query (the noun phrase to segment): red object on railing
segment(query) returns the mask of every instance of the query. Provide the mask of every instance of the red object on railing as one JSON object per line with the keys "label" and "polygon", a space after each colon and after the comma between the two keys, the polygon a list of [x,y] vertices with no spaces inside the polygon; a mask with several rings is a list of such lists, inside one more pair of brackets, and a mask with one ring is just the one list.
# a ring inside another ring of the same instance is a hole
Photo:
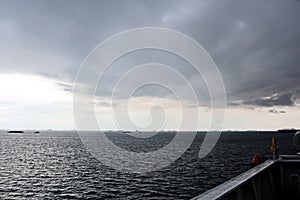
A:
{"label": "red object on railing", "polygon": [[251,162],[251,166],[253,167],[259,165],[261,162],[262,164],[262,158],[260,154],[256,153],[256,155],[255,153]]}

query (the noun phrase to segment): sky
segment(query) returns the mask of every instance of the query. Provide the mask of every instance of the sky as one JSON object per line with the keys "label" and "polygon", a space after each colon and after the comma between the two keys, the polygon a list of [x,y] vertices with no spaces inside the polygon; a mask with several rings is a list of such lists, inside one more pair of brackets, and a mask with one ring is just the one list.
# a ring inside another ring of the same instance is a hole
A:
{"label": "sky", "polygon": [[[176,30],[192,38],[204,47],[216,64],[224,82],[227,100],[224,129],[239,130],[275,130],[279,128],[299,128],[300,104],[300,28],[299,24],[300,14],[300,0],[239,1],[227,0],[224,1],[178,0],[167,1],[149,0],[100,1],[66,0],[41,1],[37,0],[0,0],[0,129],[77,129],[74,118],[73,89],[77,73],[84,60],[97,45],[113,35],[130,29],[146,27],[158,27]],[[177,129],[183,113],[192,113],[196,108],[199,112],[200,130],[208,128],[212,113],[211,102],[210,95],[203,78],[195,73],[190,65],[177,56],[157,50],[145,49],[123,56],[111,65],[95,91],[94,107],[97,119],[103,129],[160,129],[164,123],[163,129]],[[175,76],[150,70],[147,74],[138,75],[124,82],[115,91],[114,86],[129,69],[145,63],[160,63],[168,66],[182,74],[193,88],[198,100],[196,104],[187,95],[179,102],[172,90],[156,85],[147,85],[132,92],[132,88],[140,79],[168,79],[170,85],[182,93],[186,92],[186,85],[180,84]],[[134,124],[128,124],[126,118],[127,112]],[[185,130],[193,125],[186,124]],[[129,99],[128,94],[132,95]]]}

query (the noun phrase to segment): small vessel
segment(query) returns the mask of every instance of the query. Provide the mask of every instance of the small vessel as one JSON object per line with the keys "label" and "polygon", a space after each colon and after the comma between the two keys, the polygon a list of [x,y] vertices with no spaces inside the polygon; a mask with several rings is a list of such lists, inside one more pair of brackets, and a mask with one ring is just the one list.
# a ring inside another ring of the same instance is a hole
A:
{"label": "small vessel", "polygon": [[11,131],[7,131],[7,133],[24,133],[24,131],[13,130]]}
{"label": "small vessel", "polygon": [[[270,150],[273,155],[273,158],[266,161],[230,180],[200,195],[193,198],[193,200],[210,200],[214,199],[223,200],[279,200],[283,199],[296,200],[300,200],[300,153],[293,155],[277,155],[278,149],[276,139],[272,139],[272,145]],[[295,144],[300,148],[300,131],[298,131],[294,137]]]}
{"label": "small vessel", "polygon": [[40,132],[39,131],[35,131],[34,134],[39,134]]}

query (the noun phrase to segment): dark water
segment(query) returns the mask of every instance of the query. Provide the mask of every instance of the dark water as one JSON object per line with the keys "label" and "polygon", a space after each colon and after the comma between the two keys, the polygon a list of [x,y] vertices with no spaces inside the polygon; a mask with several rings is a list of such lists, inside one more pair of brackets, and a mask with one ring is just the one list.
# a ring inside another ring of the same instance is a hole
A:
{"label": "dark water", "polygon": [[[42,132],[38,134],[27,133],[23,134],[6,134],[3,130],[0,134],[0,199],[104,199],[108,198],[119,199],[189,199],[249,169],[249,163],[254,153],[264,153],[265,158],[269,156],[269,149],[272,137],[276,135],[282,153],[296,153],[297,149],[293,144],[293,134],[278,134],[274,132],[229,132],[223,133],[213,151],[203,159],[198,159],[198,152],[205,134],[199,132],[191,146],[183,156],[168,167],[158,171],[142,175],[119,172],[100,163],[87,152],[75,132]],[[167,144],[173,137],[175,133],[161,133],[151,138],[143,140],[125,136],[119,133],[109,132],[109,137],[115,144],[132,151],[147,151],[157,149]]]}

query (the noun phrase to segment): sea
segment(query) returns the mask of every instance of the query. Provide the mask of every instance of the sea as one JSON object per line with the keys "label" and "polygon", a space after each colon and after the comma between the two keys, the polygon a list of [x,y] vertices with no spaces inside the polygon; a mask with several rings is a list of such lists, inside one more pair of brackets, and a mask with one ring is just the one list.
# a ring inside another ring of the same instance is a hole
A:
{"label": "sea", "polygon": [[[85,147],[76,131],[40,131],[39,135],[29,131],[19,134],[10,134],[5,131],[0,131],[0,199],[190,199],[250,169],[250,163],[254,154],[259,152],[267,160],[270,156],[271,137],[276,137],[281,154],[295,154],[298,150],[293,142],[293,134],[286,133],[250,131],[241,132],[233,131],[223,132],[213,150],[206,157],[199,159],[198,153],[206,133],[198,132],[193,142],[186,152],[178,159],[167,167],[155,171],[142,174],[125,172],[110,168],[96,159],[92,155]],[[134,138],[123,133],[111,131],[105,134],[117,145],[134,151],[151,151],[162,147],[170,142],[175,134],[186,134],[171,132],[161,132],[149,138]]]}

